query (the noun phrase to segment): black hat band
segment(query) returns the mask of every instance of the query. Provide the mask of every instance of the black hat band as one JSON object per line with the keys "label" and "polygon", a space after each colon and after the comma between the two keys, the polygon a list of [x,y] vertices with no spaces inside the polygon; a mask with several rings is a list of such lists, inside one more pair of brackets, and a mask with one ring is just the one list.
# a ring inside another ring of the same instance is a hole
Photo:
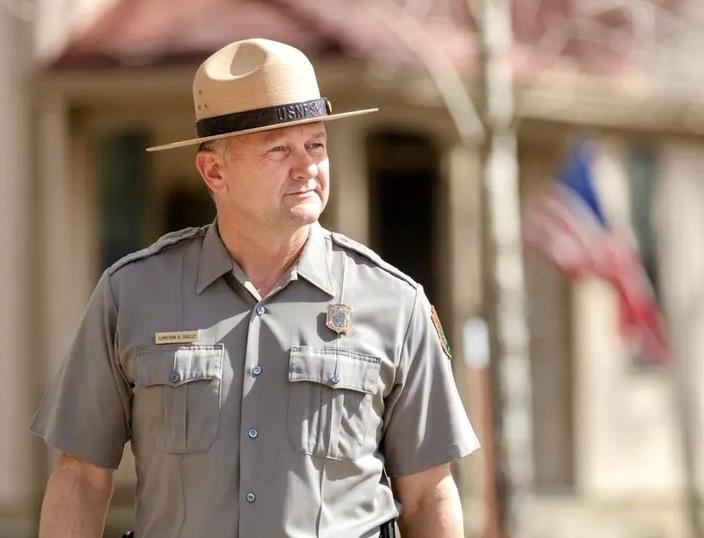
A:
{"label": "black hat band", "polygon": [[263,108],[202,119],[196,122],[197,133],[199,137],[206,137],[236,132],[261,127],[274,125],[308,119],[321,118],[329,115],[332,111],[331,105],[328,99],[324,98]]}

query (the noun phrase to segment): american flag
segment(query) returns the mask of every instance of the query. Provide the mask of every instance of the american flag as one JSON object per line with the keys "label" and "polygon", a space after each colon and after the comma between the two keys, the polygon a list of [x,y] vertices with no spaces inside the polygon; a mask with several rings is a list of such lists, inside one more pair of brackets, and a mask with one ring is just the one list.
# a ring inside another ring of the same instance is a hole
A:
{"label": "american flag", "polygon": [[638,347],[644,357],[654,362],[663,362],[669,359],[670,353],[666,335],[661,322],[653,292],[633,242],[623,233],[610,226],[603,211],[592,181],[592,146],[588,143],[579,143],[573,150],[563,169],[547,190],[534,198],[527,207],[523,227],[524,244],[544,257],[572,280],[595,277],[607,282],[618,297],[621,334],[633,345]]}

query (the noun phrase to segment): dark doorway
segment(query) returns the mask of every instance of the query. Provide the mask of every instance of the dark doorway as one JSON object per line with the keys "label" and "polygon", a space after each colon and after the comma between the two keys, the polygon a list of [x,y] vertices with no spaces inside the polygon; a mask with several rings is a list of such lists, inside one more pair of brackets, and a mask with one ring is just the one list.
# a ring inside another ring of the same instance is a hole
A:
{"label": "dark doorway", "polygon": [[372,133],[367,140],[367,149],[370,184],[370,235],[372,246],[385,260],[402,270],[424,286],[427,294],[432,301],[437,291],[437,273],[434,261],[434,246],[437,232],[435,214],[437,191],[437,178],[439,174],[439,158],[437,150],[428,137],[389,130]]}

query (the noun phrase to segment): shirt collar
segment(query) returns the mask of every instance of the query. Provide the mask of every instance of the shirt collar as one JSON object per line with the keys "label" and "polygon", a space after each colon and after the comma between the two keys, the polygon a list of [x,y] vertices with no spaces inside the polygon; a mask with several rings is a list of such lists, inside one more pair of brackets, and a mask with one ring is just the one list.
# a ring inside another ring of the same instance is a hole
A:
{"label": "shirt collar", "polygon": [[217,219],[210,226],[204,238],[201,248],[199,267],[199,272],[197,284],[196,293],[199,294],[206,288],[225,273],[232,271],[233,267],[233,260],[224,245],[217,229]]}
{"label": "shirt collar", "polygon": [[321,227],[319,223],[316,222],[310,225],[308,238],[299,258],[295,269],[297,274],[332,297],[335,297],[335,288],[332,277],[330,266],[330,258],[326,241],[326,236],[330,233]]}
{"label": "shirt collar", "polygon": [[[294,267],[294,279],[299,275],[331,296],[335,297],[335,289],[329,264],[328,249],[326,243],[326,231],[316,222],[309,227],[309,235],[297,262]],[[204,238],[201,250],[199,265],[199,272],[196,291],[199,294],[222,275],[233,270],[234,262],[224,245],[218,231],[216,219],[210,226]]]}

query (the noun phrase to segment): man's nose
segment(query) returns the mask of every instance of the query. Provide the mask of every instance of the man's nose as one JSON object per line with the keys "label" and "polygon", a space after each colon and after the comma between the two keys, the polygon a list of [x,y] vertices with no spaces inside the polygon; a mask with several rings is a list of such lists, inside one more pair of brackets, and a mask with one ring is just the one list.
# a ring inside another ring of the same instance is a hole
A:
{"label": "man's nose", "polygon": [[306,151],[298,151],[294,157],[295,159],[291,171],[291,178],[299,180],[306,180],[312,178],[317,177],[318,173],[318,168],[317,163]]}

